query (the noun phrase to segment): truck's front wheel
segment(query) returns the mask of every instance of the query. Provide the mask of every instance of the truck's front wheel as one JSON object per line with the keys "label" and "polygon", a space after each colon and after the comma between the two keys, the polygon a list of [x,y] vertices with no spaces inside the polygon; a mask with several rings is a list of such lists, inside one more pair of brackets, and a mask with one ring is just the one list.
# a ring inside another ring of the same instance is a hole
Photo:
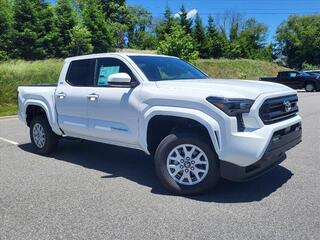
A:
{"label": "truck's front wheel", "polygon": [[45,116],[41,115],[40,115],[33,118],[30,125],[30,137],[33,145],[36,149],[38,153],[43,154],[48,154],[53,152],[56,148],[59,140],[57,135],[53,132]]}
{"label": "truck's front wheel", "polygon": [[181,195],[201,193],[211,188],[216,185],[220,177],[218,158],[211,145],[199,134],[191,132],[184,132],[178,131],[169,135],[162,140],[157,149],[155,155],[155,167],[156,173],[162,184],[170,191]]}

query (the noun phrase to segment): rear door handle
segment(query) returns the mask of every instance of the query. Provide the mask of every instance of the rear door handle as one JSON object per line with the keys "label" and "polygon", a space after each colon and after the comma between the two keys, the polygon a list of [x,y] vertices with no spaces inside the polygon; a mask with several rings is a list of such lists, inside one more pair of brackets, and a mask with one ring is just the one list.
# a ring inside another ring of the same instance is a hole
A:
{"label": "rear door handle", "polygon": [[94,101],[98,99],[99,97],[97,94],[93,93],[91,95],[90,93],[87,97],[90,101]]}
{"label": "rear door handle", "polygon": [[64,99],[66,96],[67,95],[63,92],[59,92],[61,93],[57,93],[56,96],[60,99]]}

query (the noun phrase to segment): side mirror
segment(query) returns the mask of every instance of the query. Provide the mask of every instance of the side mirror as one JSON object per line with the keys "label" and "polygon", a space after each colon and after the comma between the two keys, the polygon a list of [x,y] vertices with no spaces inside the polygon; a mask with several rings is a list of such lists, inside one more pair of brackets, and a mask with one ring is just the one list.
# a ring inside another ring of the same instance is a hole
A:
{"label": "side mirror", "polygon": [[110,75],[109,74],[108,80],[108,84],[115,85],[130,85],[131,81],[131,77],[126,73],[115,73]]}

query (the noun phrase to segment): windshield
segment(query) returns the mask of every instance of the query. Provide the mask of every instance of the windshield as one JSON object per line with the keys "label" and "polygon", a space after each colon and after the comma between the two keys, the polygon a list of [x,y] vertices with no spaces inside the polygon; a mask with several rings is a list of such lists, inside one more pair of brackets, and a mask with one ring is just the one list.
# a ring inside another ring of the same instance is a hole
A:
{"label": "windshield", "polygon": [[305,72],[308,74],[316,76],[320,75],[320,72],[315,71],[311,71],[309,72]]}
{"label": "windshield", "polygon": [[145,75],[149,81],[157,81],[172,80],[195,79],[208,79],[208,77],[202,72],[190,64],[180,59],[172,57],[158,56],[129,56],[141,70]]}
{"label": "windshield", "polygon": [[303,72],[299,72],[301,75],[302,76],[306,77],[311,75],[310,74],[310,73]]}

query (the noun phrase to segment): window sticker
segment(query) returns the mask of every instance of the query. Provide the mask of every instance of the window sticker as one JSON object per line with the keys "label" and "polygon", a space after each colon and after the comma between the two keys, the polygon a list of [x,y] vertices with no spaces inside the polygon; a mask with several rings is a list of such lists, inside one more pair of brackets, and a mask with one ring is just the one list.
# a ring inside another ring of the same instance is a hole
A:
{"label": "window sticker", "polygon": [[292,78],[294,78],[298,75],[295,73],[290,73],[290,77]]}
{"label": "window sticker", "polygon": [[108,85],[108,79],[110,75],[115,73],[119,73],[120,66],[106,66],[108,67],[101,66],[100,68],[99,77],[97,85],[99,86],[103,86]]}

